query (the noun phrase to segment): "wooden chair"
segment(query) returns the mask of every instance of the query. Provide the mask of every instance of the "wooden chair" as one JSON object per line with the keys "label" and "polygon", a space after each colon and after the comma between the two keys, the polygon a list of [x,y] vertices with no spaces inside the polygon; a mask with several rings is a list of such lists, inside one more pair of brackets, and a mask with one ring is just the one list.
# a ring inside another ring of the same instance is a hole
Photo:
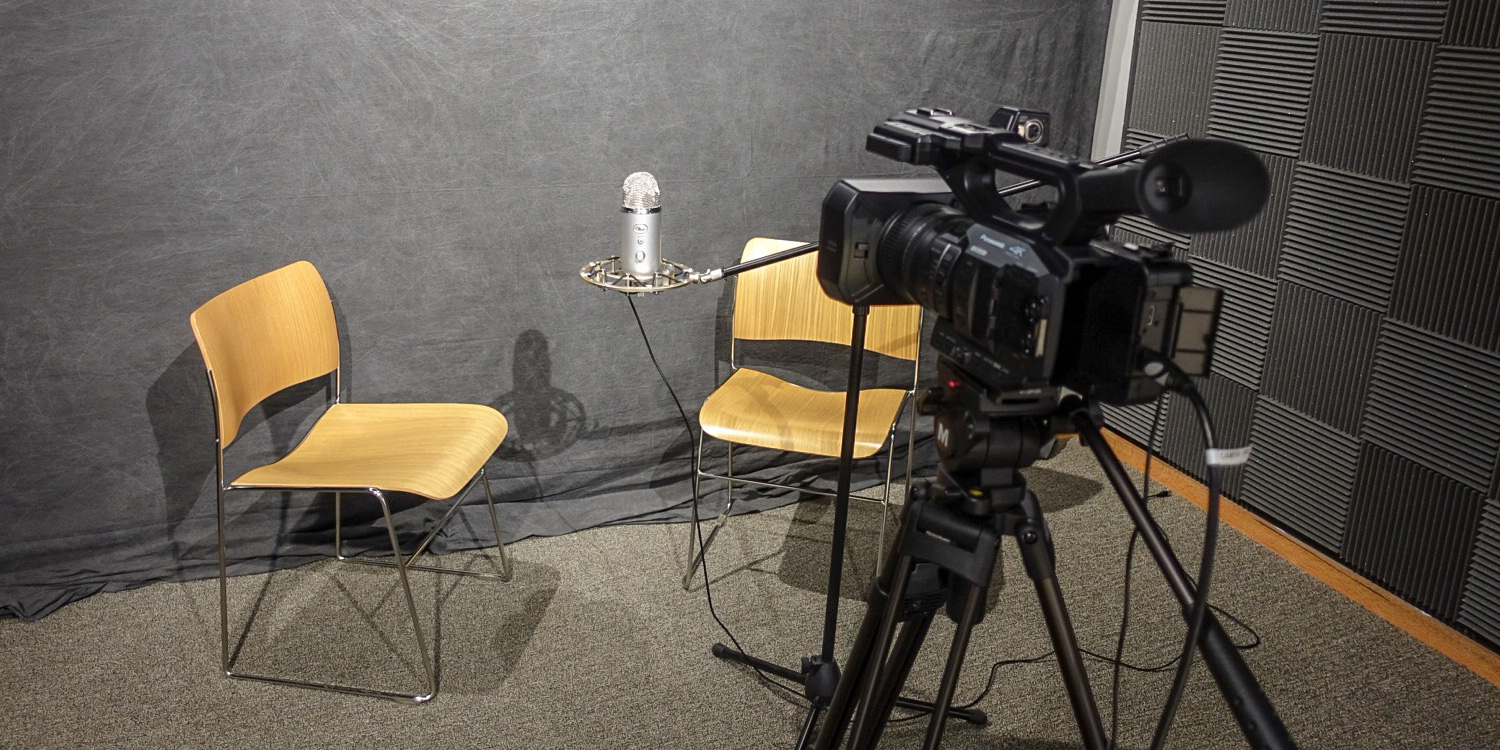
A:
{"label": "wooden chair", "polygon": [[[825,295],[816,276],[816,254],[807,254],[739,274],[736,278],[731,341],[731,375],[707,397],[699,412],[700,436],[692,488],[696,499],[702,478],[726,480],[729,488],[727,503],[695,556],[697,516],[690,531],[689,568],[682,582],[686,589],[712,540],[726,522],[733,507],[735,482],[834,496],[833,492],[745,479],[732,473],[735,444],[824,457],[839,457],[842,447],[846,393],[804,387],[738,361],[735,342],[750,340],[802,341],[851,346],[852,308]],[[867,388],[860,391],[853,459],[869,459],[893,441],[903,409],[916,387],[922,310],[916,306],[872,306],[866,324],[865,349],[911,363],[912,376],[909,388]],[[704,435],[728,443],[727,470],[721,475],[702,470]],[[742,262],[794,247],[802,243],[756,238],[745,245]],[[887,449],[881,512],[888,516],[893,452]],[[886,518],[882,517],[880,546],[883,550]],[[910,475],[910,448],[908,444],[907,480]]]}
{"label": "wooden chair", "polygon": [[[484,466],[508,432],[507,421],[498,411],[483,405],[344,403],[340,396],[340,354],[334,310],[322,278],[310,263],[303,260],[243,283],[213,298],[190,315],[191,326],[206,366],[216,420],[217,507],[222,665],[229,677],[423,703],[437,692],[437,681],[407,577],[408,570],[427,570],[509,580],[510,571]],[[339,560],[395,567],[427,677],[425,693],[403,693],[235,672],[229,637],[225,529],[225,493],[243,490],[333,492],[335,532],[334,554]],[[289,387],[331,375],[331,402],[297,446],[280,459],[224,481],[225,451],[236,440],[243,418],[265,399]],[[499,552],[499,573],[457,570],[413,564],[477,482],[483,484]],[[344,556],[342,547],[341,504],[344,492],[374,497],[384,516],[393,555],[390,560]],[[388,493],[406,493],[434,500],[454,499],[450,508],[409,556],[402,553],[387,497]]]}

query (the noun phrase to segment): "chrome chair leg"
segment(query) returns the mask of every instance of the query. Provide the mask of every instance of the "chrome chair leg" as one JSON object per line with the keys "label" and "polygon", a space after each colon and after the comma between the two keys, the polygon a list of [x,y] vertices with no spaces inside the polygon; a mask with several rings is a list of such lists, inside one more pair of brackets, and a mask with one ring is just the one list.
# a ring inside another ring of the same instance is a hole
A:
{"label": "chrome chair leg", "polygon": [[[436,674],[418,616],[407,573],[408,566],[400,548],[392,516],[387,500],[380,491],[373,489],[368,491],[380,503],[385,520],[395,562],[391,564],[397,568],[418,648],[420,652],[427,684],[425,693],[406,693],[260,675],[234,671],[234,662],[229,649],[227,590],[227,554],[225,529],[224,488],[218,490],[218,514],[220,585],[221,644],[222,665],[226,676],[236,679],[388,699],[415,704],[425,703],[433,697],[437,690]],[[341,504],[341,493],[335,493],[336,508]],[[340,532],[336,521],[335,537],[337,542]]]}
{"label": "chrome chair leg", "polygon": [[512,570],[501,532],[496,509],[494,503],[490,485],[485,468],[480,470],[480,476],[482,480],[489,512],[492,521],[492,525],[496,538],[496,544],[501,566],[500,581],[510,581],[512,576]]}
{"label": "chrome chair leg", "polygon": [[[691,481],[692,501],[690,509],[691,518],[688,527],[688,552],[687,556],[689,561],[695,560],[695,551],[697,547],[697,540],[700,529],[699,506],[701,498],[700,488],[702,475],[703,435],[700,429],[697,444],[697,450],[694,456],[693,475]],[[690,580],[694,567],[690,564],[689,572],[684,576],[682,584],[685,591],[690,588]]]}
{"label": "chrome chair leg", "polygon": [[[733,473],[733,444],[727,444],[727,469],[725,478],[727,487],[727,498],[724,509],[717,518],[707,537],[703,541],[684,576],[682,583],[685,590],[691,587],[691,578],[703,562],[707,550],[719,532],[726,524],[730,515],[735,499]],[[695,512],[695,527],[697,521]]]}
{"label": "chrome chair leg", "polygon": [[223,483],[217,482],[217,524],[218,542],[217,546],[219,577],[221,635],[221,668],[227,676],[233,677],[232,664],[229,647],[227,592],[227,559],[225,525],[225,506]]}
{"label": "chrome chair leg", "polygon": [[429,653],[419,620],[407,573],[408,565],[403,559],[389,506],[383,493],[371,488],[370,493],[379,501],[386,521],[389,540],[391,544],[396,567],[405,596],[409,614],[426,675],[428,688],[426,695],[398,696],[387,695],[387,697],[405,697],[416,703],[422,703],[430,700],[437,691],[436,676],[431,655]]}
{"label": "chrome chair leg", "polygon": [[[455,499],[450,501],[450,507],[423,538],[414,552],[407,556],[397,549],[396,556],[405,556],[404,567],[409,570],[460,575],[504,581],[509,581],[511,577],[510,565],[500,535],[498,519],[486,472],[482,470]],[[501,569],[499,573],[464,570],[433,565],[419,565],[414,562],[424,553],[430,543],[462,506],[463,501],[474,485],[483,482],[488,508],[496,536]],[[342,553],[341,540],[341,493],[335,492],[335,557],[342,562],[385,567],[392,567],[395,563],[391,560],[347,556]]]}

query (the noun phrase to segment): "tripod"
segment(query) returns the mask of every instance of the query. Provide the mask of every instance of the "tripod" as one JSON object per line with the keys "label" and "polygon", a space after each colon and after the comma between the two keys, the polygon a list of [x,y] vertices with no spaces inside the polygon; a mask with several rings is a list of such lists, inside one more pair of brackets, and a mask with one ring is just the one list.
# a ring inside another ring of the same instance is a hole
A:
{"label": "tripod", "polygon": [[[896,538],[869,597],[867,610],[814,748],[832,750],[848,735],[850,748],[875,748],[938,608],[945,606],[956,627],[934,705],[950,704],[974,625],[980,621],[1001,537],[1014,537],[1039,601],[1074,715],[1087,749],[1104,750],[1108,743],[1056,576],[1052,543],[1036,497],[1028,490],[1019,470],[1035,461],[1046,442],[1070,425],[1097,457],[1187,616],[1196,602],[1195,590],[1120,464],[1098,431],[1102,421],[1096,406],[1074,396],[1060,401],[1051,393],[1002,404],[975,394],[984,392],[959,377],[923,396],[923,411],[934,415],[941,464],[936,484],[913,486]],[[1252,748],[1295,748],[1283,725],[1217,620],[1207,613],[1199,645],[1210,670]],[[935,750],[941,741],[948,713],[935,710],[929,721],[924,748]]]}
{"label": "tripod", "polygon": [[[717,658],[742,664],[802,685],[810,706],[797,743],[798,750],[807,747],[819,719],[840,683],[840,672],[834,657],[848,510],[850,498],[855,427],[862,373],[864,344],[869,305],[856,305],[853,309],[850,358],[842,444],[834,504],[835,514],[831,547],[821,649],[817,655],[802,658],[800,671],[753,656],[720,643],[713,644],[712,653]],[[725,270],[724,275],[738,271],[751,264],[761,265],[815,249],[816,245],[807,245]],[[985,725],[988,719],[984,712],[976,709],[949,709],[943,714],[955,716],[976,725]],[[922,711],[933,711],[934,704],[892,695],[894,705]],[[698,556],[688,574],[693,572],[723,520],[721,515],[721,521],[699,547]],[[935,704],[947,707],[946,701]]]}

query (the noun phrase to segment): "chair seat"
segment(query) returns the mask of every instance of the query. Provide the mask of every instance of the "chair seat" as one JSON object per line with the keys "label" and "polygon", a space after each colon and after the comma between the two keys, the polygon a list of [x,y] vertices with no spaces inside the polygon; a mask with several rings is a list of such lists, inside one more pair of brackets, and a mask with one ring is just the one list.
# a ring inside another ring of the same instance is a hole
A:
{"label": "chair seat", "polygon": [[498,411],[484,405],[439,403],[341,404],[330,406],[295,449],[279,461],[248,471],[233,482],[234,486],[288,489],[347,488],[409,493],[436,500],[451,498],[461,492],[496,450],[508,431],[508,423]]}
{"label": "chair seat", "polygon": [[[822,391],[793,384],[772,375],[749,368],[739,368],[707,398],[700,411],[700,422],[703,432],[720,440],[772,449],[830,457],[840,456],[846,393]],[[871,457],[884,444],[902,406],[906,391],[899,389],[878,388],[861,390],[853,457],[859,459]]]}

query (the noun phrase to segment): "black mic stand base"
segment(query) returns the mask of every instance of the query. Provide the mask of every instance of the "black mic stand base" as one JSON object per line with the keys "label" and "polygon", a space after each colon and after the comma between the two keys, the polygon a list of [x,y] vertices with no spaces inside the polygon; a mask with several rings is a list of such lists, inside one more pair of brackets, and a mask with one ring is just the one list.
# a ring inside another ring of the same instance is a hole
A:
{"label": "black mic stand base", "polygon": [[[816,723],[818,717],[832,699],[839,679],[839,669],[835,663],[822,661],[819,657],[803,657],[802,671],[798,671],[748,655],[722,643],[715,643],[711,650],[712,655],[723,660],[742,664],[804,686],[804,693],[813,703],[807,724],[804,728],[804,739],[799,741],[797,748],[807,747],[807,733]],[[949,706],[947,716],[960,719],[977,726],[988,725],[988,716],[984,711],[976,708],[957,708]],[[894,703],[897,707],[923,713],[931,713],[935,707],[933,703],[905,697],[897,697]]]}

